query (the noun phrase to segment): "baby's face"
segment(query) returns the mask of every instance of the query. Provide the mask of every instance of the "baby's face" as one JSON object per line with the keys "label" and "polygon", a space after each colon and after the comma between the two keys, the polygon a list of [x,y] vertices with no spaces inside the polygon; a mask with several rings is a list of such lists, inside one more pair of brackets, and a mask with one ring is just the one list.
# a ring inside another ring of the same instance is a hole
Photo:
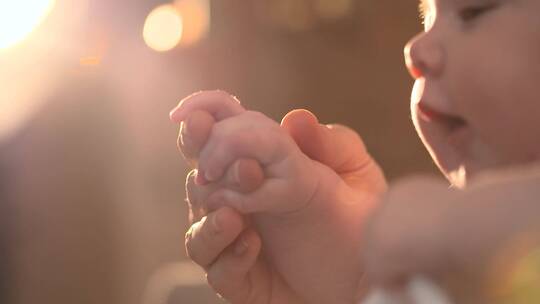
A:
{"label": "baby's face", "polygon": [[405,49],[407,65],[416,80],[411,100],[412,118],[419,135],[444,174],[457,186],[463,186],[470,177],[485,169],[525,163],[536,160],[540,157],[540,0],[425,0],[426,13],[425,30],[409,42]]}

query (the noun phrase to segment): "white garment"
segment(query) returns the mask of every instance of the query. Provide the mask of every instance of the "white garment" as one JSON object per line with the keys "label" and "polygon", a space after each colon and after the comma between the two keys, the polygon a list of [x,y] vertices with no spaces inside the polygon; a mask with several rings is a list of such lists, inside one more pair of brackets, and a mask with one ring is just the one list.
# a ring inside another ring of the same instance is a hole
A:
{"label": "white garment", "polygon": [[416,277],[408,283],[403,294],[397,295],[380,288],[373,290],[360,304],[400,304],[404,303],[404,297],[409,298],[413,304],[453,304],[442,289],[430,280],[420,277]]}

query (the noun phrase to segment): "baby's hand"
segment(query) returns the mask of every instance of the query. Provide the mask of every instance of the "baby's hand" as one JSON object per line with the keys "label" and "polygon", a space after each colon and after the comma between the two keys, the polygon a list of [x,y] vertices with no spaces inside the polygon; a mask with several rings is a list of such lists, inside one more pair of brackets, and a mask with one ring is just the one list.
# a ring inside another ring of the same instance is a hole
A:
{"label": "baby's hand", "polygon": [[[246,111],[237,103],[230,102],[230,99],[206,97],[201,98],[205,93],[186,99],[172,115],[174,119],[180,120],[201,110],[208,112],[217,120],[208,136],[199,133],[196,142],[193,146],[198,146],[207,137],[206,144],[201,151],[184,151],[191,156],[198,154],[198,184],[214,183],[219,182],[226,187],[217,188],[206,201],[210,209],[216,209],[224,205],[231,206],[244,213],[259,212],[263,211],[278,214],[289,213],[305,208],[316,195],[322,174],[329,175],[337,181],[337,176],[332,170],[321,165],[307,157],[298,147],[290,135],[276,122],[258,112]],[[265,180],[260,188],[250,193],[239,191],[233,186],[244,184],[239,182],[237,173],[244,163],[238,161],[246,158],[253,159],[263,166],[265,173]],[[181,147],[190,146],[189,140],[183,140]],[[223,183],[223,181],[232,180],[232,183]],[[205,115],[195,114],[201,117]],[[207,117],[203,120],[212,119]]]}
{"label": "baby's hand", "polygon": [[[263,181],[262,170],[254,159],[238,159],[227,172],[220,182],[197,186],[194,182],[196,169],[189,174],[186,185],[192,226],[186,235],[186,250],[191,259],[205,269],[209,284],[223,297],[233,303],[304,303],[294,293],[272,266],[263,259],[258,258],[261,248],[259,234],[249,224],[249,219],[230,208],[225,207],[208,212],[204,201],[208,194],[220,188],[227,188],[246,193],[257,189]],[[206,97],[205,102],[199,99],[200,105],[205,105],[209,112],[197,110],[189,111],[182,123],[178,146],[186,158],[195,164],[205,143],[207,142],[216,120],[210,113],[216,103],[222,103],[222,114],[234,115],[243,112],[237,101],[222,92],[205,92],[191,97]]]}

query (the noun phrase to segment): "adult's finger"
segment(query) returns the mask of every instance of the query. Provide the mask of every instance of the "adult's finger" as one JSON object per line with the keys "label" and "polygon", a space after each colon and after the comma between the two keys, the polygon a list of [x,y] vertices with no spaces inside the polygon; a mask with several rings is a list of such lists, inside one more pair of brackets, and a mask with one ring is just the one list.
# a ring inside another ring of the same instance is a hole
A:
{"label": "adult's finger", "polygon": [[282,127],[287,130],[298,146],[307,156],[329,167],[344,178],[347,183],[356,189],[364,189],[369,192],[380,193],[386,191],[387,187],[386,181],[383,172],[367,151],[362,139],[354,130],[342,125],[324,125],[319,123],[316,116],[309,111],[300,109],[289,112],[283,119],[281,123]]}
{"label": "adult's finger", "polygon": [[360,167],[365,164],[370,160],[363,142],[356,132],[349,128],[341,125],[323,125],[319,123],[317,117],[308,110],[298,109],[290,112],[282,119],[281,126],[285,128],[291,135],[300,148],[307,156],[328,166],[337,172],[349,171],[353,168]]}
{"label": "adult's finger", "polygon": [[197,175],[197,171],[198,170],[194,169],[187,175],[185,187],[186,196],[186,201],[188,205],[189,211],[189,222],[192,224],[199,221],[203,216],[207,215],[208,211],[203,202],[208,193],[205,193],[205,189],[197,185],[195,181]]}
{"label": "adult's finger", "polygon": [[254,267],[257,261],[261,248],[261,239],[253,229],[248,228],[239,236],[235,243],[222,253],[213,265],[211,265],[207,271],[207,279],[209,284],[214,290],[231,303],[256,303],[256,293],[262,290],[254,290],[255,286],[250,282],[261,282],[265,279],[268,281],[269,276],[266,269],[259,267]]}
{"label": "adult's finger", "polygon": [[231,208],[225,207],[208,214],[199,221],[192,225],[186,234],[185,239],[185,245],[188,256],[197,264],[206,269],[219,255],[226,248],[240,235],[245,226],[245,222],[241,214]]}
{"label": "adult's finger", "polygon": [[265,178],[263,169],[257,160],[247,158],[241,158],[233,163],[226,171],[224,183],[227,188],[243,193],[247,193],[257,190],[263,183]]}
{"label": "adult's finger", "polygon": [[[316,189],[317,183],[317,178],[306,177],[305,179],[299,182],[276,178],[269,178],[255,191],[248,193],[242,193],[228,189],[219,189],[212,193],[206,200],[206,204],[210,210],[217,209],[227,205],[244,214],[263,212],[269,212],[279,214],[294,213],[301,209],[306,208],[310,203],[311,196],[307,195],[299,195],[291,198],[289,194],[299,189]],[[308,193],[313,193],[309,190]]]}
{"label": "adult's finger", "polygon": [[177,143],[179,149],[182,153],[185,159],[191,162],[194,167],[196,166],[196,159],[198,156],[200,151],[205,144],[210,134],[215,123],[214,117],[207,111],[196,110],[191,112],[181,124],[180,131]]}
{"label": "adult's finger", "polygon": [[218,90],[213,91],[204,91],[193,94],[183,99],[176,108],[173,109],[170,113],[170,119],[174,122],[178,123],[186,119],[191,112],[198,110],[208,111],[215,119],[219,121],[225,118],[236,115],[245,111],[237,98],[226,92]]}

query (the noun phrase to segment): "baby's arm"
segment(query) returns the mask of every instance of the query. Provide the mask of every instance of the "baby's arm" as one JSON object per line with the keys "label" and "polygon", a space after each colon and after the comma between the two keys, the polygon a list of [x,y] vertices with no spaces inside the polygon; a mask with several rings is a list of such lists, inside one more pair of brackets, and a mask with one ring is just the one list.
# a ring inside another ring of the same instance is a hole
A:
{"label": "baby's arm", "polygon": [[528,168],[512,168],[507,170],[487,172],[477,178],[466,189],[458,191],[448,189],[447,184],[434,179],[420,178],[408,179],[392,187],[371,220],[364,237],[366,246],[363,255],[367,265],[366,270],[372,282],[381,286],[395,286],[407,278],[423,275],[432,279],[444,289],[455,303],[519,303],[524,299],[531,300],[538,287],[538,260],[528,261],[528,256],[540,256],[540,205],[537,200],[540,195],[540,166]]}
{"label": "baby's arm", "polygon": [[[237,135],[248,127],[251,134],[251,139],[265,135],[264,139],[275,143],[265,147],[263,142],[253,146],[256,150],[249,150],[252,141],[242,142],[242,135],[232,137],[237,145],[232,149],[224,144],[227,140],[211,138],[208,144],[208,151],[221,150],[226,159],[218,170],[222,172],[236,157],[253,157],[263,163],[271,181],[265,183],[262,188],[249,195],[244,195],[227,190],[219,191],[209,198],[215,205],[221,205],[225,202],[244,212],[261,211],[253,217],[265,245],[265,255],[293,288],[308,299],[310,303],[351,302],[351,295],[362,272],[358,257],[359,246],[356,240],[369,207],[368,200],[373,201],[372,194],[384,191],[384,179],[377,166],[367,157],[360,140],[352,132],[340,127],[331,130],[316,124],[310,124],[310,118],[295,126],[295,119],[284,120],[284,126],[290,125],[291,135],[301,139],[302,132],[310,132],[314,142],[319,141],[324,148],[317,150],[307,144],[303,145],[314,157],[331,163],[335,170],[307,158],[300,152],[278,125],[260,114],[249,113],[238,120],[244,128],[230,121],[219,126],[221,130],[234,129]],[[203,171],[212,166],[207,160],[220,160],[215,154],[208,152],[199,160]],[[363,190],[356,192],[350,185]],[[347,149],[352,146],[359,149]]]}

